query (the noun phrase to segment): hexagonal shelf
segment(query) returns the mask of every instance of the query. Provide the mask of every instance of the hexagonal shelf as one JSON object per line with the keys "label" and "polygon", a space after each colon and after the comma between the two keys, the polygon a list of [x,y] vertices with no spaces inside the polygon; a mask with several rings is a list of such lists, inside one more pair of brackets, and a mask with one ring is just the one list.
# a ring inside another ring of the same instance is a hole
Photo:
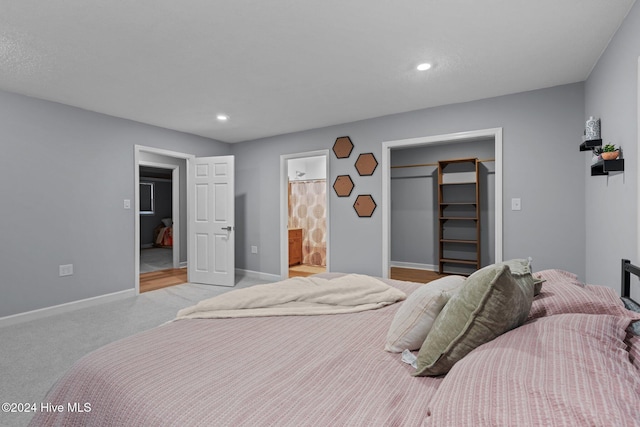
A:
{"label": "hexagonal shelf", "polygon": [[349,175],[339,175],[336,179],[334,183],[333,187],[336,193],[340,197],[348,197],[351,193],[354,187],[354,184]]}
{"label": "hexagonal shelf", "polygon": [[336,139],[333,148],[334,153],[337,158],[348,158],[354,146],[352,142],[348,136],[344,136]]}
{"label": "hexagonal shelf", "polygon": [[378,163],[373,153],[364,153],[360,154],[356,162],[355,161],[355,166],[360,176],[368,176],[373,175]]}
{"label": "hexagonal shelf", "polygon": [[376,204],[371,195],[358,195],[355,202],[353,206],[357,213],[359,217],[371,217],[377,205]]}

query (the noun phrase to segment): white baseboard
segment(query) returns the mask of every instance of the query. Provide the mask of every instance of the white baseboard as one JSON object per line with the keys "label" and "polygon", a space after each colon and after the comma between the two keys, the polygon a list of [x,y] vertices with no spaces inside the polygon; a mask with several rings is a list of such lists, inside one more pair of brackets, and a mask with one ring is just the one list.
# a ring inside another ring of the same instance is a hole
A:
{"label": "white baseboard", "polygon": [[9,326],[28,321],[35,320],[58,314],[70,312],[75,310],[133,297],[136,295],[135,288],[126,290],[76,301],[35,310],[3,317],[0,317],[0,327]]}
{"label": "white baseboard", "polygon": [[[8,326],[39,319],[58,314],[65,313],[80,309],[137,296],[136,295],[135,289],[127,289],[122,291],[66,303],[2,317],[0,317],[0,327]],[[273,282],[281,280],[281,276],[272,274],[241,269],[236,269],[236,274],[252,278]]]}
{"label": "white baseboard", "polygon": [[263,280],[265,280],[273,282],[281,280],[281,276],[273,274],[265,273],[242,269],[236,269],[236,274],[242,276]]}
{"label": "white baseboard", "polygon": [[390,261],[390,266],[393,267],[406,268],[424,270],[434,271],[438,271],[439,267],[436,265],[416,263],[396,261]]}

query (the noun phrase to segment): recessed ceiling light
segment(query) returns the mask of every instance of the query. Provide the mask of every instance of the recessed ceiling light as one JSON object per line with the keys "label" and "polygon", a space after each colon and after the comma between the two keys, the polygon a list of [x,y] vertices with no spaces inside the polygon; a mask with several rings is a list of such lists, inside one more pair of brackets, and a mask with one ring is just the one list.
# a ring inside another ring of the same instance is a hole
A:
{"label": "recessed ceiling light", "polygon": [[229,118],[229,116],[224,114],[218,114],[216,118],[220,121],[227,121]]}
{"label": "recessed ceiling light", "polygon": [[417,70],[422,71],[428,70],[433,66],[429,63],[422,63],[417,66]]}

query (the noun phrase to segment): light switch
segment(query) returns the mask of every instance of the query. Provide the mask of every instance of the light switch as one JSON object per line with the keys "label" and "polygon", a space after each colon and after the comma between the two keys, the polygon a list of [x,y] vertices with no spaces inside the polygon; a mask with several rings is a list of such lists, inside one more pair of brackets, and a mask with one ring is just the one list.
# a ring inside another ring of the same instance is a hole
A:
{"label": "light switch", "polygon": [[73,264],[67,264],[65,265],[60,265],[59,268],[59,276],[61,277],[65,276],[69,276],[73,275]]}
{"label": "light switch", "polygon": [[512,198],[511,201],[511,207],[512,211],[520,211],[521,209],[521,199],[519,198]]}
{"label": "light switch", "polygon": [[124,209],[130,209],[131,207],[131,203],[129,199],[124,199]]}

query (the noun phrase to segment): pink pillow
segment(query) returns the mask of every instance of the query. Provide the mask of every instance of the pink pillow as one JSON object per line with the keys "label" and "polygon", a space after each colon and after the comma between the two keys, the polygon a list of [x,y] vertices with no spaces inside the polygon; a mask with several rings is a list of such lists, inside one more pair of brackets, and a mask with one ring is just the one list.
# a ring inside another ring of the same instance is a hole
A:
{"label": "pink pillow", "polygon": [[545,270],[534,274],[534,277],[545,279],[540,294],[534,298],[528,319],[538,318],[557,314],[570,313],[601,314],[629,315],[617,293],[611,288],[601,286],[585,285],[578,280],[576,275],[562,270]]}
{"label": "pink pillow", "polygon": [[562,425],[600,425],[615,426],[630,425],[630,420],[637,420],[640,403],[640,373],[632,366],[623,340],[630,318],[610,315],[563,314],[534,320],[499,337],[475,349],[453,367],[443,380],[429,404],[424,426],[464,426],[522,425],[533,426]]}

